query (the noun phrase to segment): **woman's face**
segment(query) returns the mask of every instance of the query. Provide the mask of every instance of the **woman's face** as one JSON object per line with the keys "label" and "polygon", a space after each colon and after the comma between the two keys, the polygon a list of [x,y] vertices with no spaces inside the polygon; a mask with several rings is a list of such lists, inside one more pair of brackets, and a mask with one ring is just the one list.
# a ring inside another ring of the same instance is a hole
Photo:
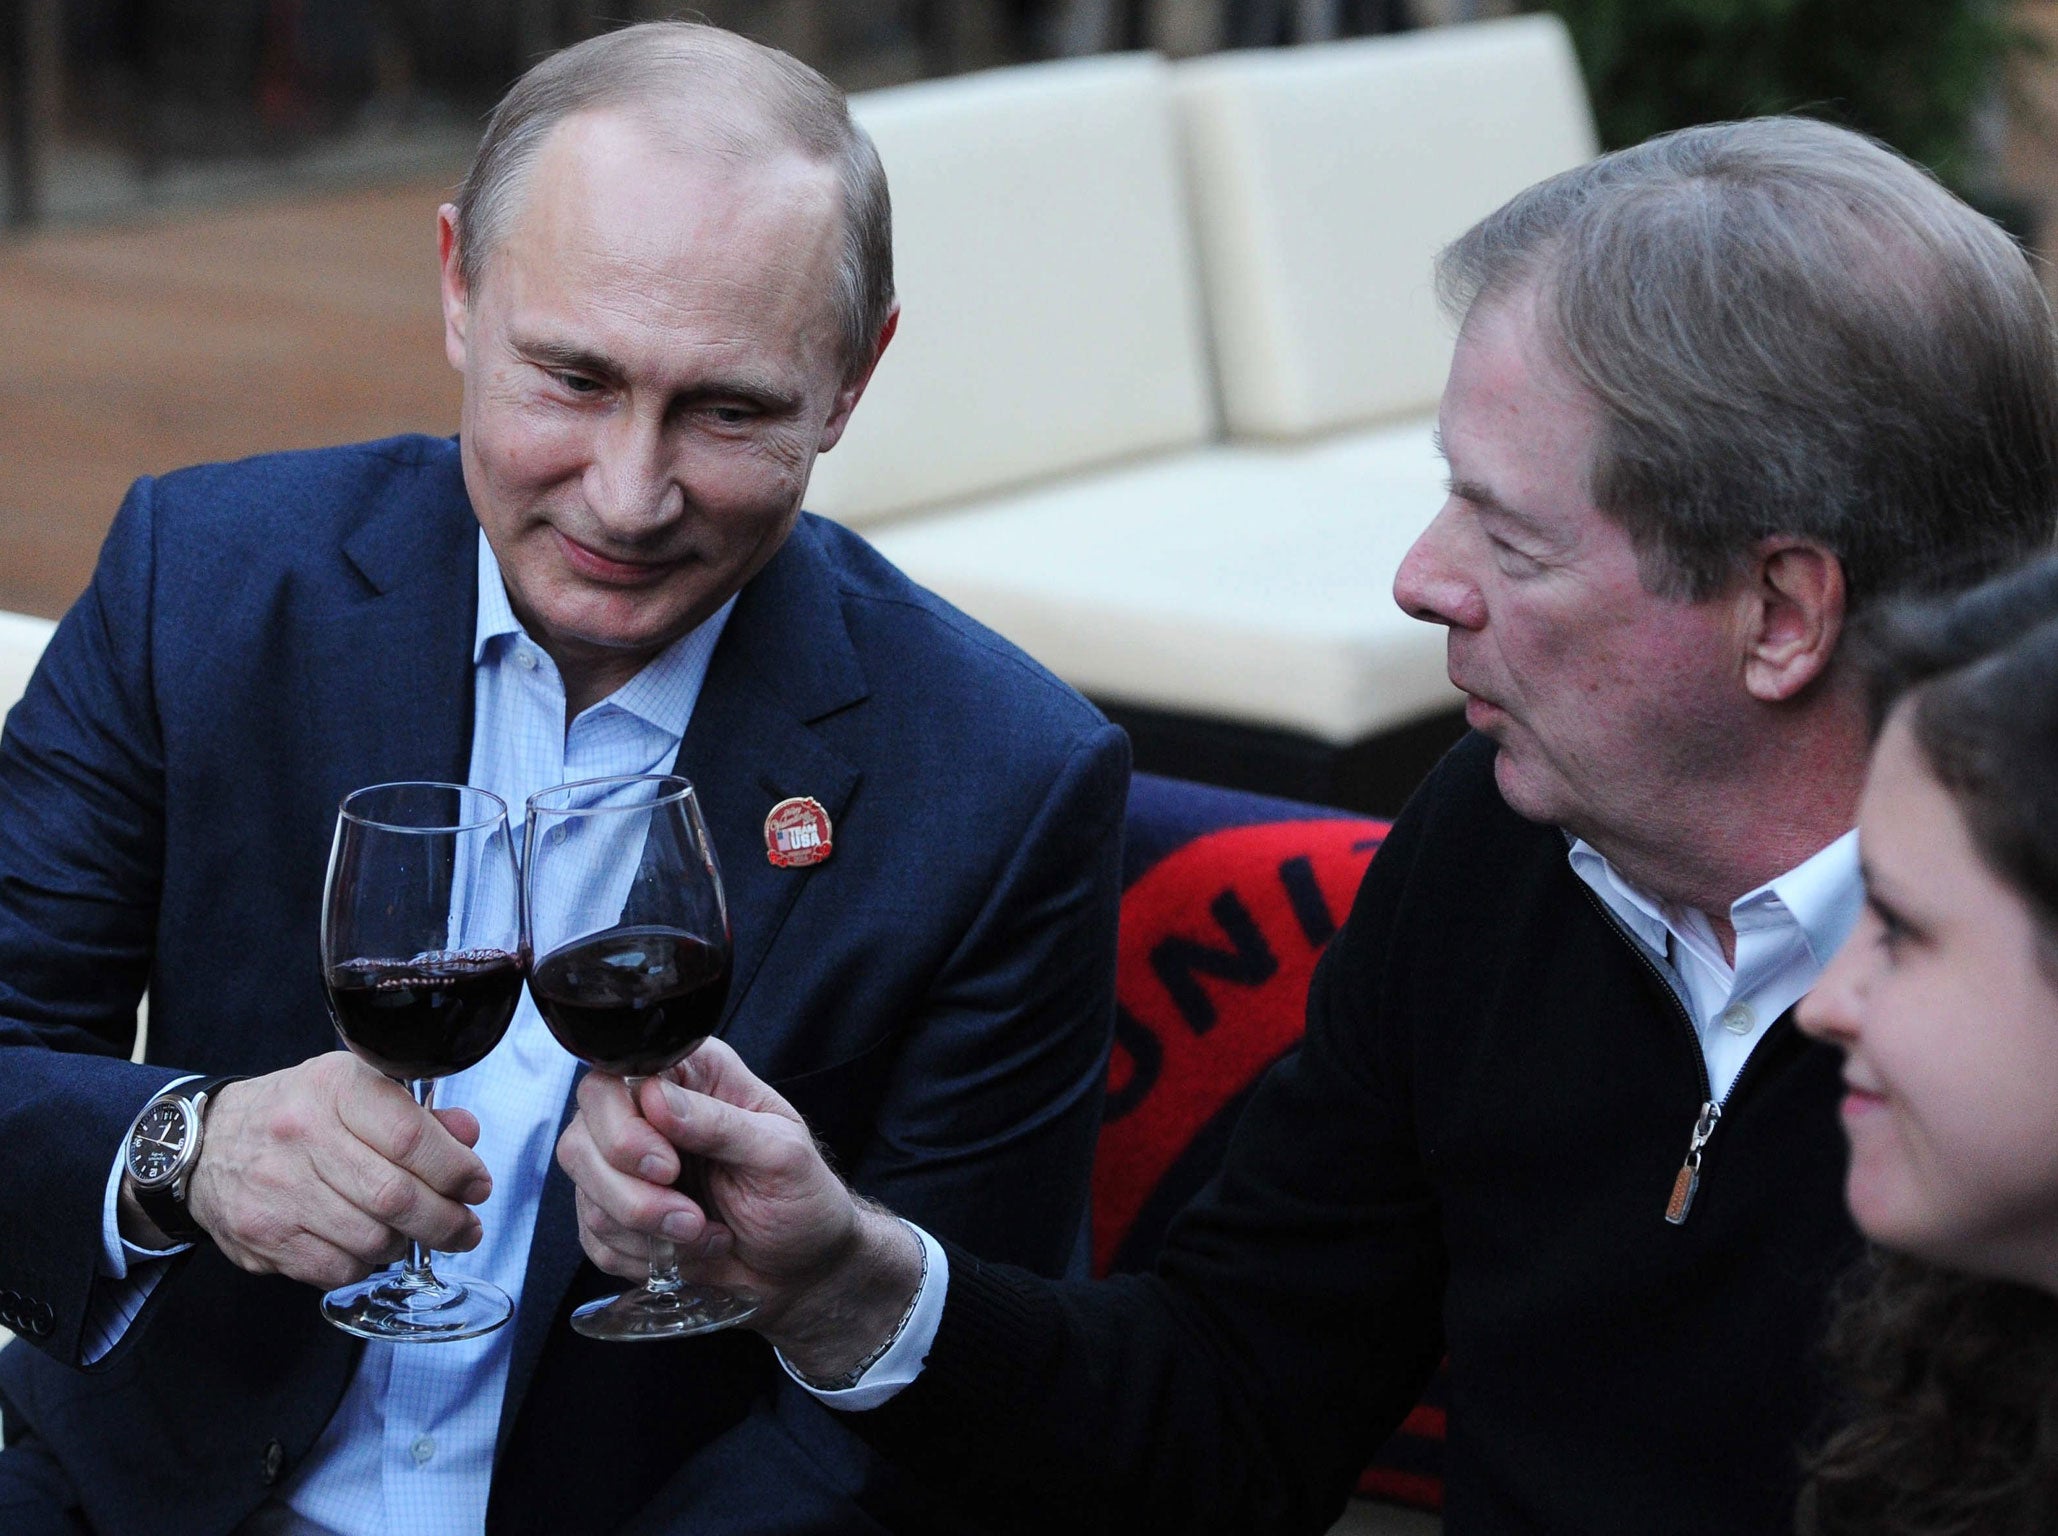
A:
{"label": "woman's face", "polygon": [[1865,915],[1798,1013],[1802,1029],[1846,1051],[1843,1121],[1852,1149],[1846,1194],[1859,1227],[1878,1242],[1955,1268],[2058,1288],[2058,990],[2038,962],[2034,921],[2023,903],[1979,856],[1955,801],[1930,773],[1903,710],[1892,716],[1876,748],[1860,810],[1860,844],[1867,890]]}

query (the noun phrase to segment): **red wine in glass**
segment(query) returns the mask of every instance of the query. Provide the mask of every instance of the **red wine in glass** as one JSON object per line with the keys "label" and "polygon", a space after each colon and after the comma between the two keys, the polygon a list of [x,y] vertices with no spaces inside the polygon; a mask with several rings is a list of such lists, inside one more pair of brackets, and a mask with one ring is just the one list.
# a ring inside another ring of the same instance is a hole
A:
{"label": "red wine in glass", "polygon": [[518,954],[503,950],[475,950],[421,954],[407,960],[349,959],[330,967],[328,990],[339,1033],[354,1053],[387,1076],[402,1082],[453,1075],[481,1062],[504,1036],[519,1002],[525,969]]}
{"label": "red wine in glass", "polygon": [[530,979],[531,993],[550,1032],[566,1050],[599,1070],[625,1077],[648,1077],[688,1056],[715,1028],[727,997],[729,969],[727,948],[682,931],[651,925],[614,928],[567,944],[538,962]]}
{"label": "red wine in glass", "polygon": [[[369,787],[346,797],[340,808],[323,901],[322,950],[325,988],[338,1034],[356,1056],[407,1087],[425,1109],[433,1103],[434,1080],[465,1070],[484,1058],[503,1037],[517,1008],[526,968],[521,926],[521,891],[505,804],[491,793],[449,783],[396,783]],[[502,1326],[513,1314],[508,1295],[488,1282],[434,1271],[428,1254],[416,1242],[404,1266],[325,1294],[321,1311],[334,1326],[361,1338],[405,1342],[447,1341],[477,1336]]]}
{"label": "red wine in glass", "polygon": [[[540,956],[528,983],[539,1012],[559,1044],[594,1068],[624,1077],[631,1088],[682,1059],[717,1027],[727,995],[731,946],[726,904],[710,838],[691,784],[675,775],[645,775],[584,781],[555,787],[528,799],[523,866],[530,952]],[[577,1332],[604,1340],[641,1340],[685,1336],[731,1326],[756,1312],[756,1298],[728,1288],[685,1284],[672,1243],[653,1237],[648,1281],[640,1288],[580,1306],[570,1319]],[[682,1183],[714,1218],[698,1162],[689,1158]]]}

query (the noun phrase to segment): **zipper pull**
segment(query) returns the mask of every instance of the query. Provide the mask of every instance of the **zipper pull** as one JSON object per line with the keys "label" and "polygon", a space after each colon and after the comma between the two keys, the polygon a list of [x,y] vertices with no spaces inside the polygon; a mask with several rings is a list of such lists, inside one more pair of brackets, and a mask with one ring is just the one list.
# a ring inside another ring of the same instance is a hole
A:
{"label": "zipper pull", "polygon": [[1692,1133],[1688,1154],[1675,1180],[1665,1213],[1665,1220],[1672,1225],[1684,1224],[1699,1186],[1703,1150],[1721,1116],[1721,1104],[1711,1100],[1702,1105]]}

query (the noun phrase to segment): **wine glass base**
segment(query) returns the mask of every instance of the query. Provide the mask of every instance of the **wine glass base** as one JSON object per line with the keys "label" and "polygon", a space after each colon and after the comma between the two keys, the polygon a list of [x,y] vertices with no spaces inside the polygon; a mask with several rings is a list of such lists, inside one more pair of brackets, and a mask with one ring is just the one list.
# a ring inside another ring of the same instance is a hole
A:
{"label": "wine glass base", "polygon": [[511,1318],[513,1307],[505,1292],[488,1282],[460,1277],[411,1276],[404,1271],[383,1273],[325,1294],[320,1309],[326,1320],[342,1331],[369,1340],[401,1342],[446,1342],[476,1337],[499,1329]]}
{"label": "wine glass base", "polygon": [[758,1312],[758,1300],[750,1294],[716,1287],[683,1286],[676,1290],[654,1291],[645,1287],[585,1304],[572,1312],[571,1327],[585,1337],[610,1341],[646,1341],[690,1336],[722,1330],[745,1320]]}

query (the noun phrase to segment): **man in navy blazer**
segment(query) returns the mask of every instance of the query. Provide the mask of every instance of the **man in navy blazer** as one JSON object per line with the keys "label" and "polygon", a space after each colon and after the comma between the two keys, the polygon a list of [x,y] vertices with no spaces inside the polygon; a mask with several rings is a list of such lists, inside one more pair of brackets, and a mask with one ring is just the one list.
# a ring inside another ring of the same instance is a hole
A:
{"label": "man in navy blazer", "polygon": [[[1077,1250],[1108,1039],[1126,744],[1089,705],[997,638],[910,583],[853,534],[798,512],[813,455],[834,445],[895,325],[883,176],[835,90],[794,61],[709,28],[659,23],[600,38],[537,66],[498,109],[462,194],[440,217],[447,348],[466,385],[462,433],[212,465],[137,483],[116,520],[90,588],[59,627],[0,749],[0,1283],[22,1337],[0,1354],[0,1528],[12,1532],[444,1531],[869,1530],[918,1515],[917,1503],[744,1332],[628,1348],[571,1334],[569,1309],[612,1285],[580,1257],[571,1188],[548,1154],[569,1102],[552,1103],[523,1168],[489,1168],[472,1149],[495,1104],[430,1114],[335,1045],[322,996],[316,935],[326,848],[341,795],[388,779],[466,780],[504,725],[481,701],[489,656],[555,668],[567,741],[622,687],[717,634],[673,759],[700,789],[727,887],[736,946],[724,1037],[804,1112],[852,1183],[978,1253],[1057,1272]],[[429,1493],[435,1432],[386,1457],[343,1431],[402,1412],[383,1373],[460,1346],[360,1346],[318,1317],[315,1292],[391,1260],[405,1240],[470,1247],[489,1186],[535,1185],[516,1320],[498,1336],[479,1486],[454,1503]],[[138,1111],[194,1075],[216,1080],[184,1202],[197,1242],[142,1207],[120,1161]],[[833,825],[831,857],[801,868],[767,858],[766,813],[796,795],[818,800]],[[481,605],[504,588],[516,650],[489,648]],[[148,1061],[128,1060],[148,987]]]}

